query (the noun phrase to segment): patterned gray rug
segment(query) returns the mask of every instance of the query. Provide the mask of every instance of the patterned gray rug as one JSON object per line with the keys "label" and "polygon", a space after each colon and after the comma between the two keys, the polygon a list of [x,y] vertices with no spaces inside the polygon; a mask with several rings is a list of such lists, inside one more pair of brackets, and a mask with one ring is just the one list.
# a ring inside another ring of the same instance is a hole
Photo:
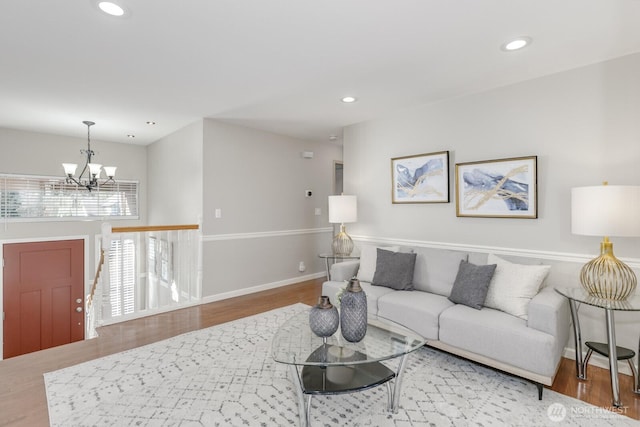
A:
{"label": "patterned gray rug", "polygon": [[[183,335],[142,347],[45,374],[45,379],[51,426],[297,426],[299,422],[295,393],[286,367],[273,361],[270,355],[271,338],[275,327],[297,312],[309,309],[303,304],[291,306]],[[614,425],[637,425],[638,422],[548,390],[544,391],[543,401],[538,401],[536,387],[527,381],[504,374],[430,348],[424,347],[410,356],[406,368],[399,413],[392,416],[385,412],[386,388],[380,387],[359,393],[314,398],[311,413],[311,426],[488,426],[513,425],[534,426],[557,425],[593,426]]]}

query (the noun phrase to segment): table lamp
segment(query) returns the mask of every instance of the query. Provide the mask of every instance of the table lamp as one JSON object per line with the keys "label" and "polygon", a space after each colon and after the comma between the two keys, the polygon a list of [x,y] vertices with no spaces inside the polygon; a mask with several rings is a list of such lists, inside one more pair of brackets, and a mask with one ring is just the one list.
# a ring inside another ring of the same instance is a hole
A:
{"label": "table lamp", "polygon": [[346,232],[345,223],[357,222],[357,198],[353,195],[333,195],[328,198],[329,223],[341,223],[339,233],[333,238],[332,249],[334,254],[341,256],[349,256],[353,250],[354,246],[352,239]]}
{"label": "table lamp", "polygon": [[637,278],[632,269],[614,256],[612,243],[608,236],[629,237],[640,236],[640,186],[617,186],[609,185],[605,182],[602,186],[579,187],[571,189],[571,225],[573,234],[603,237],[600,247],[600,255],[583,266],[580,273],[580,280],[582,285],[591,296],[613,300],[623,300],[633,293],[637,285]]}

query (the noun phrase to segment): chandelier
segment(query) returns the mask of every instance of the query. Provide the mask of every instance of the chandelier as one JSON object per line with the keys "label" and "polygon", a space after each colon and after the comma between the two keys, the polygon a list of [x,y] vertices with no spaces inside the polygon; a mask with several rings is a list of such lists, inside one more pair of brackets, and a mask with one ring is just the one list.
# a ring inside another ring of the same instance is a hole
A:
{"label": "chandelier", "polygon": [[[95,124],[95,122],[89,121],[82,121],[87,127],[87,150],[80,150],[81,154],[86,155],[86,162],[82,171],[76,180],[74,176],[78,165],[74,163],[62,163],[66,176],[66,183],[74,183],[79,186],[84,187],[89,191],[111,182],[115,182],[114,178],[117,167],[113,166],[106,166],[102,168],[102,164],[92,163],[92,156],[96,154],[91,150],[90,141],[90,127]],[[99,180],[102,169],[104,170],[107,178],[104,182],[99,183]],[[87,176],[83,178],[86,172]]]}

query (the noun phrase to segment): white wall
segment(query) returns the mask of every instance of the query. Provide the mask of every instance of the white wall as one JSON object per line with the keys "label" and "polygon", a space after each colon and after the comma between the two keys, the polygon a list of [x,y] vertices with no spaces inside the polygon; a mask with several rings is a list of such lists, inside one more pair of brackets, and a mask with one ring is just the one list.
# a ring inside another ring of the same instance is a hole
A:
{"label": "white wall", "polygon": [[[404,111],[388,118],[347,127],[344,135],[345,190],[359,196],[359,222],[350,226],[352,232],[359,234],[521,248],[588,253],[598,249],[598,239],[570,234],[570,189],[575,186],[598,185],[605,179],[611,184],[640,184],[640,78],[640,54],[466,97]],[[455,213],[453,172],[455,163],[522,156],[538,155],[538,190],[539,218],[534,220],[516,219],[456,218]],[[391,205],[390,157],[449,150],[451,155],[451,204]],[[618,256],[640,258],[639,239],[615,238],[615,245]]]}
{"label": "white wall", "polygon": [[200,120],[163,138],[147,147],[147,164],[149,187],[148,195],[149,207],[149,225],[171,225],[198,224],[202,217],[203,183],[203,122]]}
{"label": "white wall", "polygon": [[[358,222],[349,226],[351,234],[363,239],[414,240],[420,242],[438,242],[443,244],[476,245],[489,249],[539,251],[541,255],[562,259],[594,257],[599,249],[599,238],[572,235],[570,231],[570,189],[576,186],[597,185],[606,179],[611,184],[640,185],[640,53],[630,56],[460,98],[400,111],[386,118],[347,127],[344,132],[345,192],[358,195],[359,209]],[[455,212],[453,171],[455,163],[524,156],[538,155],[538,219],[457,218]],[[391,205],[390,158],[449,149],[451,156],[451,204],[434,204]],[[640,330],[640,313],[618,314],[619,343],[636,349]],[[580,311],[584,317],[582,335],[604,340],[604,311],[587,307]],[[616,255],[631,262],[637,268],[640,264],[640,238],[613,238]],[[579,286],[577,275],[556,284]]]}
{"label": "white wall", "polygon": [[[0,128],[0,173],[53,176],[64,176],[62,162],[75,162],[81,165],[86,158],[82,157],[79,150],[87,147],[86,138],[76,138]],[[101,233],[102,221],[47,221],[45,222],[0,222],[0,259],[2,255],[2,248],[4,244],[16,242],[52,240],[85,239],[85,295],[88,293],[96,271],[95,236]],[[113,225],[122,226],[138,225],[146,222],[146,147],[92,140],[92,148],[96,153],[95,160],[104,165],[114,165],[118,167],[115,179],[139,180],[139,220],[124,220],[110,221]],[[3,279],[0,273],[0,307],[2,307]],[[2,322],[0,318],[0,343],[2,337]],[[0,344],[0,359],[2,358],[2,345]]]}
{"label": "white wall", "polygon": [[[233,294],[252,287],[267,287],[304,279],[324,272],[323,262],[317,256],[320,252],[329,250],[332,234],[327,215],[327,198],[333,187],[333,161],[342,159],[341,146],[304,141],[212,120],[204,119],[204,205],[203,296]],[[302,158],[302,151],[314,151],[313,159]],[[305,262],[306,272],[298,272],[299,261]],[[215,209],[221,209],[221,218],[215,218]],[[304,190],[312,190],[312,197],[305,197]],[[321,209],[321,215],[315,215],[315,208]]]}
{"label": "white wall", "polygon": [[[74,162],[81,164],[84,160],[80,153],[80,149],[86,149],[86,138],[77,138],[0,128],[0,172],[31,175],[64,176],[62,162]],[[94,159],[104,165],[117,165],[116,179],[139,180],[139,208],[140,220],[126,220],[110,221],[115,226],[124,226],[145,224],[147,212],[146,191],[146,147],[140,146],[92,140],[92,148],[96,153]],[[102,221],[49,221],[45,222],[9,222],[0,224],[0,242],[16,239],[32,239],[86,235],[90,237],[88,267],[85,275],[92,279],[95,273],[94,256],[94,236],[100,233]]]}

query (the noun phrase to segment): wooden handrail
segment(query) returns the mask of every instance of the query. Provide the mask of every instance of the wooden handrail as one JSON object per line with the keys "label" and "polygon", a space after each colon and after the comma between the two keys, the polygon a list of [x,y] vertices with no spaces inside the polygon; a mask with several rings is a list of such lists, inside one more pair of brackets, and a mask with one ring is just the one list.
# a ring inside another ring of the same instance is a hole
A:
{"label": "wooden handrail", "polygon": [[186,225],[175,225],[153,226],[144,226],[122,227],[112,227],[112,233],[129,233],[138,232],[161,231],[188,230],[195,230],[199,229],[199,225],[195,224],[190,224]]}

